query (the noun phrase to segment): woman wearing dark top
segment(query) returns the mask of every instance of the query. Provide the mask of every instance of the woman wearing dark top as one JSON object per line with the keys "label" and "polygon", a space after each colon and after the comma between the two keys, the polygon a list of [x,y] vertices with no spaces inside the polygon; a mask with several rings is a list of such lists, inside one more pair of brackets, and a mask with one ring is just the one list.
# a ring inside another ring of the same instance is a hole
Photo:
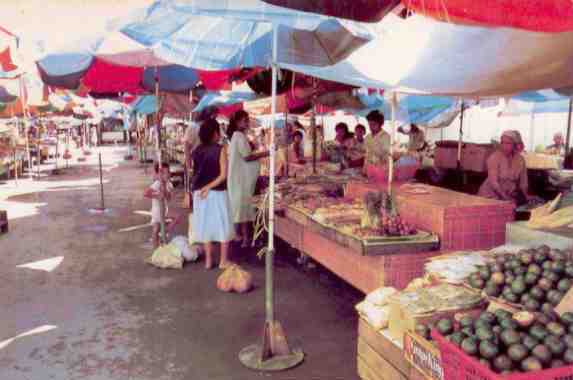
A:
{"label": "woman wearing dark top", "polygon": [[229,244],[234,238],[234,226],[231,218],[229,200],[227,190],[227,155],[226,148],[217,143],[221,136],[219,123],[211,118],[202,124],[199,131],[199,136],[201,143],[194,151],[192,155],[194,171],[192,179],[193,204],[192,227],[194,242],[204,244],[206,255],[205,269],[211,269],[213,265],[212,255],[214,242],[221,243],[221,257],[219,268],[224,269],[230,265],[228,258]]}

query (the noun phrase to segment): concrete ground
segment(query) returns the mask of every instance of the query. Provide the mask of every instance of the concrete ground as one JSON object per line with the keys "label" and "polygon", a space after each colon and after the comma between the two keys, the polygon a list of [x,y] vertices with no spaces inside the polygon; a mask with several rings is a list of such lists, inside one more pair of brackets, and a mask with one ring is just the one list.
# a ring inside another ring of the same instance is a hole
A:
{"label": "concrete ground", "polygon": [[[324,270],[303,270],[294,261],[295,256],[283,245],[278,249],[276,264],[276,297],[277,317],[282,323],[292,346],[300,345],[306,353],[305,363],[294,369],[278,373],[259,373],[244,368],[237,359],[238,352],[247,345],[259,341],[264,319],[264,266],[254,253],[234,250],[232,257],[253,274],[257,288],[245,295],[221,293],[216,287],[217,270],[205,271],[201,263],[188,264],[181,270],[159,270],[143,262],[152,252],[148,245],[149,227],[143,227],[123,232],[125,228],[144,225],[148,220],[149,201],[142,198],[142,191],[150,182],[150,167],[146,170],[136,161],[124,161],[125,147],[101,148],[104,157],[105,207],[112,209],[104,215],[90,213],[89,208],[99,207],[99,188],[96,155],[90,156],[84,165],[70,160],[71,167],[58,176],[47,176],[49,166],[43,167],[45,175],[38,180],[0,181],[0,208],[8,211],[10,232],[0,237],[0,380],[224,380],[247,380],[263,378],[286,380],[353,380],[358,378],[355,365],[357,324],[354,306],[361,298],[360,294]],[[180,187],[171,210],[179,213],[182,196]],[[176,227],[182,235],[188,230],[186,221]],[[32,267],[20,265],[34,263]]]}

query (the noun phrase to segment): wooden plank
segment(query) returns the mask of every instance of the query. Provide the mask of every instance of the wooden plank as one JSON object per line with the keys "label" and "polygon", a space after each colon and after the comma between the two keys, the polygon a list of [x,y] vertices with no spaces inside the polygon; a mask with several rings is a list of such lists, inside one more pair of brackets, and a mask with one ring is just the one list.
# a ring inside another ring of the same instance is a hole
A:
{"label": "wooden plank", "polygon": [[357,357],[357,368],[359,377],[363,380],[386,380],[381,377],[373,370],[369,367],[361,357]]}
{"label": "wooden plank", "polygon": [[358,340],[358,357],[361,358],[368,367],[373,370],[373,373],[377,374],[379,379],[386,380],[408,380],[409,371],[402,373],[381,356],[371,347],[360,338]]}
{"label": "wooden plank", "polygon": [[276,222],[276,235],[291,245],[294,249],[302,250],[303,228],[300,224],[296,223],[288,218],[278,217],[275,218]]}
{"label": "wooden plank", "polygon": [[403,373],[409,373],[411,369],[411,365],[407,361],[404,356],[402,350],[383,335],[370,326],[368,323],[361,318],[359,318],[359,324],[358,331],[359,339],[361,339],[371,347],[374,351],[383,356],[393,366]]}

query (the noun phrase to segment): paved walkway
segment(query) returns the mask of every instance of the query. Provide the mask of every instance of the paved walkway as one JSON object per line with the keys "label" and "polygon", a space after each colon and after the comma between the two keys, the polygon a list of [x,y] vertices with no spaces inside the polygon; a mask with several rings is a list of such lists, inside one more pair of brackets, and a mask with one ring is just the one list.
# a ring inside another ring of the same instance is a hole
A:
{"label": "paved walkway", "polygon": [[[56,176],[43,176],[38,180],[20,179],[17,185],[14,181],[0,182],[0,209],[9,210],[10,233],[0,236],[0,380],[244,380],[268,378],[284,380],[356,380],[356,316],[353,308],[360,295],[329,274],[318,269],[310,272],[300,270],[284,247],[278,252],[276,273],[277,313],[292,344],[301,344],[307,355],[305,363],[293,370],[273,374],[253,372],[243,367],[236,357],[240,349],[258,340],[264,322],[264,266],[253,253],[234,251],[234,259],[253,273],[257,288],[246,295],[226,294],[216,289],[217,271],[205,271],[201,263],[188,265],[182,270],[158,270],[144,263],[151,250],[144,246],[149,237],[149,228],[141,227],[125,233],[119,230],[148,223],[149,201],[142,198],[142,191],[151,179],[139,163],[123,161],[125,147],[103,147],[106,206],[112,210],[103,216],[90,213],[89,208],[100,206],[96,154],[80,165],[74,160],[71,168]],[[188,230],[185,222],[177,227],[180,234]],[[182,197],[180,189],[173,204],[178,205]]]}

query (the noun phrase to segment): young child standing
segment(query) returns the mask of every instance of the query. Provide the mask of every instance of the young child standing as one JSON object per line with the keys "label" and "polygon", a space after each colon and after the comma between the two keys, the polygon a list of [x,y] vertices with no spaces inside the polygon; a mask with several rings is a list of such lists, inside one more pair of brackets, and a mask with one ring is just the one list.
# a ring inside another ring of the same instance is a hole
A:
{"label": "young child standing", "polygon": [[[163,202],[163,215],[165,220],[168,210],[168,203],[172,197],[173,187],[170,181],[169,163],[162,163],[161,168],[160,168],[158,163],[155,163],[154,168],[155,169],[154,182],[144,191],[144,197],[152,199],[151,215],[152,233],[152,240],[155,249],[159,246],[160,239],[162,202]],[[163,193],[162,195],[161,188],[163,185]]]}

